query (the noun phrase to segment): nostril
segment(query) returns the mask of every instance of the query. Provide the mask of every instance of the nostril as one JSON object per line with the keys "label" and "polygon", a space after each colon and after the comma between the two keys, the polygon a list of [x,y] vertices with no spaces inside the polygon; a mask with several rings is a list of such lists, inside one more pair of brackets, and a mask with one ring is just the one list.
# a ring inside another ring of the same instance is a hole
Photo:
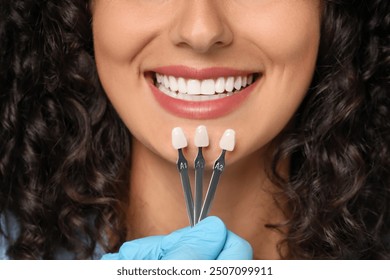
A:
{"label": "nostril", "polygon": [[175,18],[170,31],[171,40],[174,45],[183,48],[189,48],[198,53],[205,53],[214,49],[229,45],[232,42],[233,34],[229,26],[225,21],[223,16],[220,15],[221,12],[219,8],[211,4],[212,1],[191,1],[191,3],[181,6],[182,10],[179,16]]}

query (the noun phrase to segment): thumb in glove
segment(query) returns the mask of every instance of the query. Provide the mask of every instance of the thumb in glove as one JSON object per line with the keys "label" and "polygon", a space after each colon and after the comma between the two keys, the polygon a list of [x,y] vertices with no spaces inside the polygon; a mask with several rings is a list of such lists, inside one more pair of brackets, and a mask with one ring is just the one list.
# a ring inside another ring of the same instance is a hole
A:
{"label": "thumb in glove", "polygon": [[231,232],[227,230],[222,220],[216,217],[208,217],[200,222],[193,228],[189,227],[175,231],[168,235],[147,237],[124,243],[121,247],[118,253],[105,255],[101,258],[105,260],[111,259],[120,260],[196,260],[233,259],[252,259],[252,249],[248,242]]}

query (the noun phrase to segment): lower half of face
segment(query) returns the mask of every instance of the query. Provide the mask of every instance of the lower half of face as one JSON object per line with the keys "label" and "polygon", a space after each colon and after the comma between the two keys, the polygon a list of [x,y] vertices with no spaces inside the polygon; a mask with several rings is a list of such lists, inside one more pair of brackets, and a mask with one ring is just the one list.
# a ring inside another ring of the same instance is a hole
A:
{"label": "lower half of face", "polygon": [[206,160],[213,160],[220,154],[219,140],[225,130],[229,128],[236,130],[236,148],[229,156],[231,162],[238,161],[263,148],[278,135],[291,120],[305,95],[311,82],[315,66],[319,41],[320,11],[319,1],[305,0],[264,0],[260,1],[250,0],[206,1],[156,0],[152,1],[128,0],[109,1],[95,0],[92,8],[95,55],[98,72],[103,86],[113,105],[135,138],[149,150],[170,162],[176,162],[177,152],[171,145],[171,130],[175,127],[182,127],[188,139],[187,158],[194,158],[198,149],[194,146],[194,136],[197,125],[206,125],[209,134],[210,144],[205,155]]}

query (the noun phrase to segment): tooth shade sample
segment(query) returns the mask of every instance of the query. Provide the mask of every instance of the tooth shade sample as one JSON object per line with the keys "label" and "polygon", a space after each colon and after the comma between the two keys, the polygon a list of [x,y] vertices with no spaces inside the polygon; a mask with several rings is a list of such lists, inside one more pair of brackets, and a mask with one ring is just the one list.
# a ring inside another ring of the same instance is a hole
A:
{"label": "tooth shade sample", "polygon": [[202,126],[198,126],[195,133],[195,146],[198,147],[205,147],[209,146],[209,138],[208,136],[207,129],[205,126],[201,125]]}
{"label": "tooth shade sample", "polygon": [[178,127],[175,127],[172,131],[172,144],[175,149],[181,149],[187,147],[188,143],[187,144],[187,140],[183,131],[182,128]]}
{"label": "tooth shade sample", "polygon": [[222,150],[231,151],[233,151],[235,146],[235,131],[232,129],[227,129],[224,133],[220,140],[219,145]]}

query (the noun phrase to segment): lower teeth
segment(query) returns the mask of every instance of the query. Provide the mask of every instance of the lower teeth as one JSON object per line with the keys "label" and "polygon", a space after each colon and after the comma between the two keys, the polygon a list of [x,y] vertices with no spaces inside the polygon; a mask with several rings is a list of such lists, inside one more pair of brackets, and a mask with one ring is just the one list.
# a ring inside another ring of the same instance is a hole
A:
{"label": "lower teeth", "polygon": [[212,95],[191,95],[183,93],[175,92],[173,92],[168,89],[164,86],[164,85],[161,84],[157,85],[158,89],[167,95],[172,97],[174,98],[186,100],[197,101],[204,101],[222,98],[235,94],[236,92],[216,94]]}

